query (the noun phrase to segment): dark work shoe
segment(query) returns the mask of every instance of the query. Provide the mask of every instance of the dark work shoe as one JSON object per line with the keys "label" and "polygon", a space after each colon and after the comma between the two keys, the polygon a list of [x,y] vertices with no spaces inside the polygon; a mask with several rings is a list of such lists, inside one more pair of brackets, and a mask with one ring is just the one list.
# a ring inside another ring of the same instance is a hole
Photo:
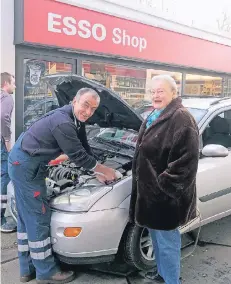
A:
{"label": "dark work shoe", "polygon": [[51,277],[50,278],[50,279],[45,280],[41,280],[37,279],[37,283],[40,284],[63,284],[71,282],[73,279],[74,281],[75,276],[73,271],[69,271],[65,272],[58,272]]}
{"label": "dark work shoe", "polygon": [[11,233],[16,231],[17,229],[16,223],[11,221],[7,221],[1,225],[0,230],[1,232],[6,233]]}
{"label": "dark work shoe", "polygon": [[36,278],[36,273],[35,272],[29,275],[23,276],[20,277],[20,282],[25,283],[30,281]]}
{"label": "dark work shoe", "polygon": [[165,283],[164,279],[156,272],[148,272],[145,274],[145,278],[146,278],[150,280],[155,281],[157,283]]}

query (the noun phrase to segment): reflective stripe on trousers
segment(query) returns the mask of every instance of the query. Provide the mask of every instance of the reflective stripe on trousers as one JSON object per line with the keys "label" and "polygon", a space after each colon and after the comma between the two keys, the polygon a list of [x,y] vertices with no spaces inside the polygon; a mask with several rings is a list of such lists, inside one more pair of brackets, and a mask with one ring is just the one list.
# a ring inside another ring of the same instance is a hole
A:
{"label": "reflective stripe on trousers", "polygon": [[30,242],[29,240],[29,244],[30,248],[40,248],[45,247],[51,243],[50,237],[47,238],[47,239],[40,241]]}
{"label": "reflective stripe on trousers", "polygon": [[7,206],[7,195],[2,195],[0,196],[1,198],[1,209],[5,209]]}
{"label": "reflective stripe on trousers", "polygon": [[18,251],[20,252],[24,252],[29,251],[29,246],[27,245],[22,245],[18,244]]}
{"label": "reflective stripe on trousers", "polygon": [[20,240],[27,240],[28,238],[27,233],[25,233],[17,232],[17,238]]}
{"label": "reflective stripe on trousers", "polygon": [[3,201],[7,201],[7,195],[1,195],[0,197],[1,199],[1,203]]}
{"label": "reflective stripe on trousers", "polygon": [[31,252],[30,253],[32,259],[39,260],[43,260],[52,255],[52,253],[51,248],[47,249],[46,251],[37,253]]}
{"label": "reflective stripe on trousers", "polygon": [[[28,241],[26,233],[20,233],[18,232],[17,234],[18,238],[18,242],[27,241],[25,242],[29,244],[18,244],[18,251],[21,252],[29,252],[30,250],[30,255],[32,259],[39,260],[43,260],[45,259],[52,254],[51,248],[46,249],[46,245],[47,247],[50,243],[51,245],[50,237],[42,241],[36,241],[32,242]],[[31,250],[34,249],[41,249],[41,248],[45,250],[42,252],[36,252],[36,250]]]}

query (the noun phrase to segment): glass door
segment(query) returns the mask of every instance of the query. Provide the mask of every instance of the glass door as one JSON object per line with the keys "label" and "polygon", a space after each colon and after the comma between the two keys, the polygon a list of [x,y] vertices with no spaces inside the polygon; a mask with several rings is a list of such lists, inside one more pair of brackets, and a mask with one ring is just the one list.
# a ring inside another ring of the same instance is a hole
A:
{"label": "glass door", "polygon": [[41,79],[43,77],[50,74],[61,73],[72,73],[72,64],[63,62],[49,61],[40,60],[34,59],[24,59],[24,111],[23,118],[24,116],[23,129],[24,131],[35,121],[37,120],[46,113],[59,107],[58,102],[56,97],[54,97],[48,87]]}
{"label": "glass door", "polygon": [[31,50],[16,48],[16,83],[15,106],[15,128],[16,140],[22,132],[27,130],[30,126],[33,123],[46,113],[59,107],[56,97],[54,97],[48,87],[42,79],[45,75],[60,73],[69,73],[76,74],[77,59],[65,57],[65,54],[53,51],[52,55],[46,54],[47,52],[38,50],[36,53]]}

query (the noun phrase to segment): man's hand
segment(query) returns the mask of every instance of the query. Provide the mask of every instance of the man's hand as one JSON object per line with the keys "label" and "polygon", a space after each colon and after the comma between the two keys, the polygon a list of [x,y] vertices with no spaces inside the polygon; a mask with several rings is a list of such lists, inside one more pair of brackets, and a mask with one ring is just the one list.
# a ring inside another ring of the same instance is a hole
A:
{"label": "man's hand", "polygon": [[105,166],[101,164],[98,164],[94,170],[95,174],[96,172],[96,177],[101,183],[110,182],[111,182],[117,179],[115,170],[111,168]]}
{"label": "man's hand", "polygon": [[52,160],[47,164],[51,165],[57,165],[67,160],[68,160],[68,156],[64,154],[61,154],[61,155],[56,158],[56,159]]}
{"label": "man's hand", "polygon": [[68,156],[66,154],[62,154],[59,156],[54,160],[62,162],[68,160]]}

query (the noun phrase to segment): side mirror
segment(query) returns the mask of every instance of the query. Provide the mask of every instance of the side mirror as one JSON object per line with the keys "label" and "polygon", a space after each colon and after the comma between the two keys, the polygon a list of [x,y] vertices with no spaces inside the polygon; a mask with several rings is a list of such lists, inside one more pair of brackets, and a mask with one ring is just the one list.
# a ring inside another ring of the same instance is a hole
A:
{"label": "side mirror", "polygon": [[225,157],[229,155],[229,152],[227,148],[221,145],[211,144],[207,145],[202,149],[202,155],[206,157]]}

